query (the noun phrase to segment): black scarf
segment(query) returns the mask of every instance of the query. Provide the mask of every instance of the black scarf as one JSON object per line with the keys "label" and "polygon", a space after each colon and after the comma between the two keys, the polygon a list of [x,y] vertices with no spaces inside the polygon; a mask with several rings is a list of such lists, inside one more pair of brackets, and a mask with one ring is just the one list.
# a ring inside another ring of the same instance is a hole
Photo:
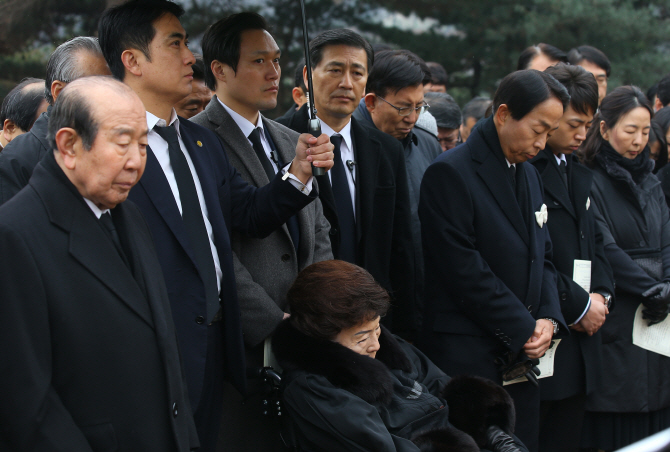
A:
{"label": "black scarf", "polygon": [[[642,152],[634,159],[629,159],[620,154],[611,146],[609,142],[604,141],[596,157],[596,159],[601,166],[607,170],[607,172],[616,177],[618,176],[617,171],[611,172],[616,167],[621,168],[630,174],[635,184],[639,184],[653,169],[654,163],[650,158],[650,147],[646,145]],[[626,177],[620,177],[618,178],[626,179]]]}

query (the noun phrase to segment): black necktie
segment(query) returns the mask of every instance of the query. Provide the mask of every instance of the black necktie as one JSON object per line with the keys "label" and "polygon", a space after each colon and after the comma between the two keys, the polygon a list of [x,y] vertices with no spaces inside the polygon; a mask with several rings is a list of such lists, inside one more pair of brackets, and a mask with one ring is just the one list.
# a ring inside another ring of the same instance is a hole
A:
{"label": "black necktie", "polygon": [[339,258],[354,264],[356,261],[356,242],[354,209],[352,202],[346,171],[342,160],[340,147],[343,139],[341,135],[334,135],[329,138],[334,147],[334,165],[331,171],[331,183],[337,209],[341,240],[340,245],[340,254]]}
{"label": "black necktie", "polygon": [[122,247],[118,233],[112,219],[111,215],[109,211],[103,214],[102,214],[99,220],[100,222],[108,233],[119,253],[124,257]]}
{"label": "black necktie", "polygon": [[186,159],[180,147],[177,132],[173,126],[163,127],[155,126],[154,130],[168,143],[168,150],[171,164],[177,184],[182,208],[182,218],[195,259],[198,270],[204,285],[207,305],[207,323],[210,323],[220,308],[214,263],[210,244],[194,180]]}
{"label": "black necktie", "polygon": [[568,187],[568,183],[567,168],[566,161],[562,160],[561,161],[559,167],[562,177],[564,183],[566,187],[567,189]]}
{"label": "black necktie", "polygon": [[513,190],[514,191],[516,192],[516,166],[513,164],[509,166],[509,172],[511,179]]}
{"label": "black necktie", "polygon": [[267,176],[270,181],[274,178],[275,174],[274,169],[263,148],[260,136],[261,131],[260,127],[253,129],[248,138],[252,143],[254,150],[264,169]]}

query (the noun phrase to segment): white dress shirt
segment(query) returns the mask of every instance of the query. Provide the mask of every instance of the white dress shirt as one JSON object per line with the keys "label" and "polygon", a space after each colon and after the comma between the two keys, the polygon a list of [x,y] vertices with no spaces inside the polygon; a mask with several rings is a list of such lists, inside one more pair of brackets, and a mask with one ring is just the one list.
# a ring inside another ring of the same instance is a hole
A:
{"label": "white dress shirt", "polygon": [[[354,219],[356,215],[356,200],[356,188],[355,184],[356,176],[356,166],[353,148],[353,141],[351,137],[351,119],[345,126],[344,126],[340,132],[336,132],[322,120],[321,123],[322,132],[330,137],[334,135],[340,135],[343,139],[340,147],[341,157],[345,170],[352,202],[352,206],[354,206]],[[332,175],[329,170],[328,175],[332,184]],[[347,161],[353,162],[353,165],[347,165]]]}
{"label": "white dress shirt", "polygon": [[87,198],[84,198],[84,200],[96,217],[99,220],[103,214],[104,214],[111,211],[108,209],[101,210],[100,208]]}
{"label": "white dress shirt", "polygon": [[[157,132],[153,130],[154,126],[164,127],[167,126],[164,120],[159,118],[147,111],[146,113],[149,132],[147,137],[149,146],[157,159],[167,179],[180,213],[182,213],[182,206],[176,179],[170,161],[168,150],[168,144]],[[217,288],[220,293],[222,272],[216,247],[214,243],[213,230],[210,222],[208,218],[208,212],[199,178],[189,154],[186,150],[185,146],[180,134],[179,124],[179,120],[173,108],[169,125],[174,125],[178,135],[180,147],[185,157],[194,180],[195,186],[207,232],[215,268],[217,279]]]}

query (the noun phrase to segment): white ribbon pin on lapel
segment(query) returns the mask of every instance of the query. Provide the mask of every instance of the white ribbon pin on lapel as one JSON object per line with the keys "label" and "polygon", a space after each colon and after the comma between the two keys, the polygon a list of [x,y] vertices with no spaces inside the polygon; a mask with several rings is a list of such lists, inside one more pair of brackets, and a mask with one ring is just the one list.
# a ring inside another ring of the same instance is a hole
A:
{"label": "white ribbon pin on lapel", "polygon": [[591,202],[590,201],[590,197],[587,197],[586,206],[586,210],[588,210],[590,206]]}
{"label": "white ribbon pin on lapel", "polygon": [[536,220],[539,226],[542,228],[545,223],[547,222],[548,218],[548,213],[546,204],[542,204],[540,211],[536,212],[535,211]]}

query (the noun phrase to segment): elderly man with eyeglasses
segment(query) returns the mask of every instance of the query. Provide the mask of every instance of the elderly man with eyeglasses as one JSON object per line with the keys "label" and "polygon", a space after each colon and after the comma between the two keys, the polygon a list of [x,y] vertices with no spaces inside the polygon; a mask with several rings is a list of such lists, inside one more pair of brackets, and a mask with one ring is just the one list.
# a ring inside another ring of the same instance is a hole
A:
{"label": "elderly man with eyeglasses", "polygon": [[[416,307],[415,272],[416,259],[414,253],[422,243],[414,241],[411,222],[410,197],[402,147],[400,143],[365,119],[361,120],[351,117],[364,95],[369,73],[375,59],[371,45],[362,37],[351,30],[340,29],[326,31],[315,37],[310,44],[310,57],[313,69],[313,97],[323,133],[328,134],[335,147],[335,165],[328,175],[317,177],[324,214],[331,225],[330,236],[334,258],[354,263],[368,270],[381,285],[394,296],[392,312],[381,321],[395,333],[412,340],[418,331],[418,311]],[[277,121],[299,132],[306,132],[308,123],[307,105],[303,105],[292,117]],[[418,114],[409,112],[414,121]]]}
{"label": "elderly man with eyeglasses", "polygon": [[365,96],[354,115],[360,122],[364,122],[397,139],[403,147],[409,189],[412,235],[415,246],[414,252],[416,257],[415,287],[418,299],[423,301],[423,285],[424,275],[421,242],[421,232],[418,211],[420,184],[425,171],[435,158],[441,154],[442,149],[435,135],[416,125],[420,115],[428,110],[429,106],[424,97],[424,85],[431,80],[429,68],[424,61],[412,52],[405,50],[390,50],[380,52],[375,55],[375,63],[368,77]]}

